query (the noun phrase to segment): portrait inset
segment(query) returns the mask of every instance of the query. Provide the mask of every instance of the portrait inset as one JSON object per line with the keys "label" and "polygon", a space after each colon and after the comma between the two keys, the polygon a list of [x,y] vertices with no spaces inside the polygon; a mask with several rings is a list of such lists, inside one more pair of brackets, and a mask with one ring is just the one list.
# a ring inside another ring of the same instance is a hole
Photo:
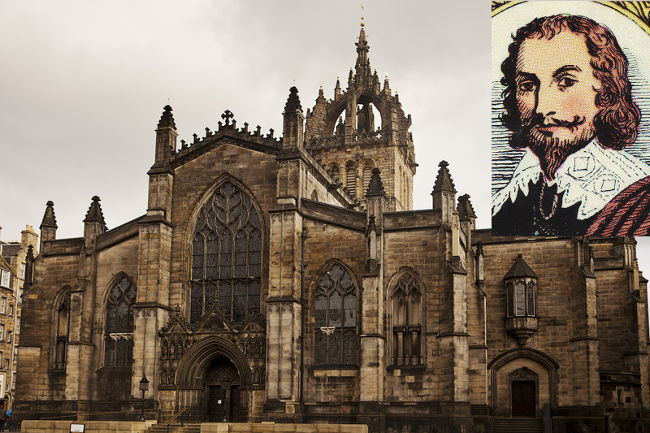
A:
{"label": "portrait inset", "polygon": [[[492,232],[498,235],[593,235],[611,236],[650,234],[650,62],[650,26],[620,2],[605,4],[598,2],[493,2],[492,131]],[[635,6],[642,2],[630,2],[628,6]]]}

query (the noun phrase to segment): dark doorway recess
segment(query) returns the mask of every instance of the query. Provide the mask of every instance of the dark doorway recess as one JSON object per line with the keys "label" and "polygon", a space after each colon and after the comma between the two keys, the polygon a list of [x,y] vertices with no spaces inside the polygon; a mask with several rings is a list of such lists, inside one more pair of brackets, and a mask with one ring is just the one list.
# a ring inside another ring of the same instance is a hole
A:
{"label": "dark doorway recess", "polygon": [[536,396],[535,381],[512,381],[512,417],[535,417]]}

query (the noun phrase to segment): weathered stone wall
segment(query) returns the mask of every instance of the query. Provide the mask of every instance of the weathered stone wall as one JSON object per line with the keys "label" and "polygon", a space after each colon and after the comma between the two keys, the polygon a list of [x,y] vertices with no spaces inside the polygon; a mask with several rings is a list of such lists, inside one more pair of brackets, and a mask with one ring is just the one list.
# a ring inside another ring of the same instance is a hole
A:
{"label": "weathered stone wall", "polygon": [[69,421],[23,420],[21,427],[21,432],[26,433],[69,433],[71,424],[84,424],[86,433],[141,433],[148,429],[151,425],[155,424],[155,421],[136,422],[126,421]]}

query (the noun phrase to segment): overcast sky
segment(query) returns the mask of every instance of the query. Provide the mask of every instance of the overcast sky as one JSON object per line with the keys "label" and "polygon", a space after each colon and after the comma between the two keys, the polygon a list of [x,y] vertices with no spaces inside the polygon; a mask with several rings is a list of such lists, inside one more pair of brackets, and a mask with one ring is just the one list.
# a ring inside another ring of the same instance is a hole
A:
{"label": "overcast sky", "polygon": [[[84,217],[93,195],[99,195],[109,229],[144,214],[147,203],[147,171],[153,163],[156,125],[165,104],[172,105],[180,138],[190,141],[194,132],[203,135],[205,126],[215,130],[223,110],[231,110],[239,124],[260,125],[265,133],[271,128],[281,135],[282,111],[291,85],[298,87],[303,109],[313,106],[320,84],[331,99],[337,75],[345,88],[349,68],[354,66],[361,11],[360,2],[347,0],[221,1],[51,1],[0,1],[0,180],[1,188],[0,211],[1,241],[17,240],[26,223],[39,227],[47,200],[54,200],[59,238],[82,236]],[[430,195],[439,160],[447,160],[459,195],[469,193],[478,215],[477,228],[490,226],[490,6],[488,1],[440,2],[366,0],[365,12],[370,61],[381,77],[388,71],[392,90],[398,92],[405,112],[410,113],[418,168],[414,184],[415,209],[430,208]]]}

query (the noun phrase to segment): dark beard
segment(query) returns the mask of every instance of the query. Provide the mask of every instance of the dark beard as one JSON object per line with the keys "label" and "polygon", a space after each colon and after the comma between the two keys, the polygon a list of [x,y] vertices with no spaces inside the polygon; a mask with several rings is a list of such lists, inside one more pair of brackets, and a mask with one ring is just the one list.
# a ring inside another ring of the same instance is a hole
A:
{"label": "dark beard", "polygon": [[[532,119],[529,124],[514,132],[510,138],[510,145],[514,148],[522,148],[529,147],[538,158],[540,162],[540,166],[546,179],[551,180],[555,177],[555,173],[564,162],[567,157],[586,146],[592,139],[594,135],[594,131],[593,127],[585,129],[579,137],[572,139],[565,139],[560,141],[559,139],[550,137],[541,132],[537,127],[542,125],[543,119],[540,115]],[[553,125],[565,127],[572,130],[584,123],[585,119],[575,116],[572,121],[566,121],[558,120]]]}

